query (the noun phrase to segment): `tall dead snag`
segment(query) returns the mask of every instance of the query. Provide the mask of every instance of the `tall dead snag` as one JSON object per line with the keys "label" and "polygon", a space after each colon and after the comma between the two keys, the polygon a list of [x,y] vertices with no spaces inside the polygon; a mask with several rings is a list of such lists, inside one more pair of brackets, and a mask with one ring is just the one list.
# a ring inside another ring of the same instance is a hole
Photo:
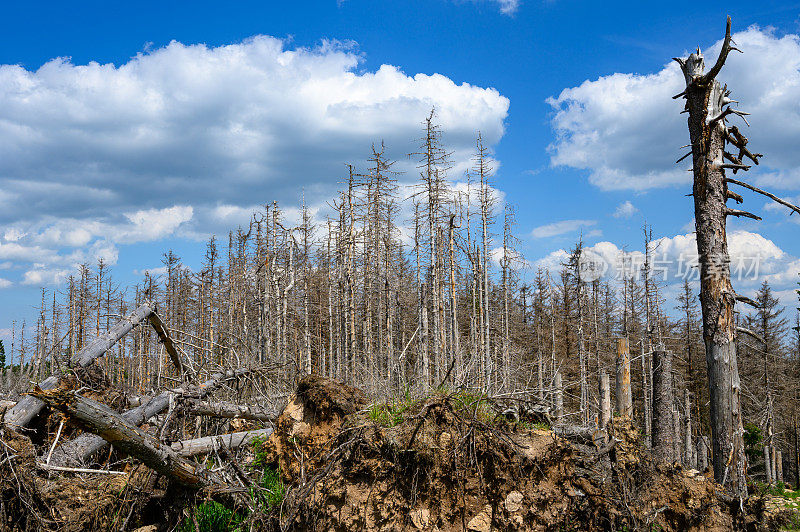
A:
{"label": "tall dead snag", "polygon": [[684,437],[682,450],[683,452],[684,465],[689,468],[696,469],[697,461],[693,440],[691,417],[691,401],[690,392],[687,388],[684,392],[684,409],[685,413],[684,428]]}
{"label": "tall dead snag", "polygon": [[616,380],[616,408],[618,415],[632,418],[632,412],[631,374],[629,346],[628,338],[618,338],[617,343]]}
{"label": "tall dead snag", "polygon": [[[96,359],[105,354],[115,343],[143,321],[154,315],[154,311],[151,305],[146,303],[140,306],[132,313],[113,326],[106,334],[98,336],[95,340],[72,357],[70,363],[72,367],[86,368]],[[23,398],[12,408],[6,412],[3,421],[7,426],[17,429],[23,428],[40,412],[44,405],[42,401],[29,395]],[[38,385],[40,389],[47,390],[55,388],[60,380],[58,376],[50,376]],[[155,323],[161,324],[159,335],[168,338],[160,318]]]}
{"label": "tall dead snag", "polygon": [[653,406],[652,425],[652,445],[654,456],[667,463],[676,462],[675,449],[675,426],[673,416],[672,363],[672,357],[669,351],[660,348],[653,351],[653,395],[652,402]]}
{"label": "tall dead snag", "polygon": [[[706,73],[703,56],[699,49],[687,58],[674,58],[680,65],[686,81],[686,89],[674,98],[685,97],[691,149],[679,162],[691,154],[693,162],[693,194],[695,210],[696,236],[701,278],[701,304],[709,381],[713,455],[715,478],[736,496],[745,497],[747,493],[745,474],[746,469],[740,399],[740,383],[737,362],[734,305],[738,297],[732,288],[726,234],[726,216],[761,218],[748,212],[729,208],[725,203],[730,198],[741,204],[743,197],[727,189],[730,182],[777,200],[775,196],[740,181],[726,178],[725,170],[747,170],[751,167],[744,163],[745,157],[757,165],[760,154],[751,152],[747,147],[748,140],[736,126],[729,126],[725,120],[732,114],[743,117],[747,114],[731,107],[730,92],[715,79],[724,65],[729,53],[737,49],[731,37],[731,20],[728,16],[725,37],[716,64]],[[799,213],[799,208],[781,199],[777,202]],[[736,147],[738,154],[726,151],[726,143]]]}

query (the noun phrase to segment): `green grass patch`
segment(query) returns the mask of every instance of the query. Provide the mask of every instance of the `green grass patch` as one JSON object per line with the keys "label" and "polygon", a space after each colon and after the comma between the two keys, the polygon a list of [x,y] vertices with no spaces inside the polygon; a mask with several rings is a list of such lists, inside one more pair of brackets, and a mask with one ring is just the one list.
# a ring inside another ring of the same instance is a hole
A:
{"label": "green grass patch", "polygon": [[283,501],[286,494],[286,487],[280,477],[279,471],[270,467],[265,467],[260,478],[255,486],[250,488],[251,497],[258,502],[259,506],[265,511],[270,511],[276,508],[279,508]]}
{"label": "green grass patch", "polygon": [[254,471],[260,471],[260,476],[254,486],[250,487],[250,494],[252,499],[257,502],[258,506],[266,512],[270,511],[275,508],[280,507],[286,493],[286,487],[281,479],[280,472],[269,464],[266,451],[264,445],[266,438],[261,439],[254,439],[252,444],[254,451],[255,457],[249,468]]}
{"label": "green grass patch", "polygon": [[[215,501],[208,501],[200,504],[194,510],[194,517],[197,523],[200,532],[231,532],[239,530],[239,524],[241,524],[242,517],[238,515],[234,511]],[[184,519],[181,528],[181,532],[196,532],[195,524],[192,519],[188,517]]]}
{"label": "green grass patch", "polygon": [[401,424],[405,419],[405,413],[417,403],[411,396],[408,388],[403,397],[397,400],[384,403],[377,403],[370,406],[368,413],[368,418],[372,421],[383,426],[391,428]]}

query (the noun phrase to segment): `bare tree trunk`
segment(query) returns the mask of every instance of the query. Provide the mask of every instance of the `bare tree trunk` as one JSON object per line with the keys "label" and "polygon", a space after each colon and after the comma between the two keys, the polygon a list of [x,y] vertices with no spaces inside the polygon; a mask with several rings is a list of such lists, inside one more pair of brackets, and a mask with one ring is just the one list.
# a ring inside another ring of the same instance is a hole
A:
{"label": "bare tree trunk", "polygon": [[697,469],[702,472],[708,468],[708,447],[704,436],[700,436],[697,440],[696,448],[697,450]]}
{"label": "bare tree trunk", "polygon": [[608,373],[602,372],[599,378],[599,391],[600,405],[599,428],[601,431],[605,430],[611,418],[610,379]]}
{"label": "bare tree trunk", "polygon": [[632,402],[631,383],[630,360],[629,347],[628,338],[618,338],[617,343],[616,380],[616,408],[619,415],[625,417],[632,418],[633,413]]}
{"label": "bare tree trunk", "polygon": [[255,440],[269,437],[273,431],[272,427],[264,429],[209,436],[195,439],[178,441],[171,444],[170,448],[181,457],[189,457],[208,453],[220,448],[235,449],[251,444]]}
{"label": "bare tree trunk", "polygon": [[[742,114],[729,107],[728,91],[715,80],[733,46],[731,42],[730,30],[731,24],[728,17],[725,39],[718,60],[706,74],[703,57],[699,50],[687,59],[675,58],[681,66],[686,82],[686,90],[680,95],[685,96],[692,152],[694,180],[693,193],[695,208],[696,238],[700,265],[701,303],[709,382],[715,479],[740,499],[747,496],[745,457],[734,317],[735,294],[731,284],[726,229],[726,216],[740,212],[729,209],[725,204],[730,195],[725,180],[725,168],[748,169],[741,162],[741,158],[749,153],[740,140],[740,157],[732,164],[725,163],[725,138],[738,137],[738,130],[734,133],[726,125],[724,117],[731,113]],[[757,155],[751,157],[757,164]]]}
{"label": "bare tree trunk", "polygon": [[554,403],[555,419],[556,423],[561,423],[564,414],[563,399],[563,389],[562,378],[560,370],[557,370],[554,377],[555,397],[555,405]]}
{"label": "bare tree trunk", "polygon": [[691,399],[689,389],[687,388],[684,394],[685,425],[684,444],[684,462],[687,468],[696,469],[697,463],[693,441],[692,433],[691,410]]}
{"label": "bare tree trunk", "polygon": [[774,482],[774,477],[772,467],[772,462],[770,448],[767,444],[763,449],[764,460],[765,464],[765,480],[768,485],[772,485]]}
{"label": "bare tree trunk", "polygon": [[244,419],[260,421],[273,421],[277,418],[277,414],[273,412],[269,412],[257,406],[242,405],[226,402],[216,402],[202,401],[194,399],[189,399],[183,403],[187,411],[195,415],[234,419]]}
{"label": "bare tree trunk", "polygon": [[38,399],[61,411],[80,424],[84,429],[97,434],[121,451],[138,459],[152,469],[189,488],[202,488],[218,482],[204,467],[184,459],[169,447],[162,444],[153,436],[143,431],[106,406],[70,391],[56,389],[54,390],[33,392]]}
{"label": "bare tree trunk", "polygon": [[673,416],[673,401],[671,367],[672,363],[670,352],[660,349],[653,351],[653,363],[654,367],[653,378],[653,394],[652,441],[653,453],[656,458],[667,463],[675,462],[675,432]]}
{"label": "bare tree trunk", "polygon": [[[86,433],[68,441],[56,448],[51,458],[51,463],[61,466],[66,465],[78,465],[88,460],[95,454],[105,448],[109,443],[100,436]],[[132,425],[139,425],[166,410],[170,403],[170,398],[183,393],[187,390],[177,389],[163,392],[137,407],[123,413],[122,418]],[[226,381],[249,373],[249,369],[239,369],[239,370],[216,373],[196,388],[189,388],[193,395],[201,399]]]}

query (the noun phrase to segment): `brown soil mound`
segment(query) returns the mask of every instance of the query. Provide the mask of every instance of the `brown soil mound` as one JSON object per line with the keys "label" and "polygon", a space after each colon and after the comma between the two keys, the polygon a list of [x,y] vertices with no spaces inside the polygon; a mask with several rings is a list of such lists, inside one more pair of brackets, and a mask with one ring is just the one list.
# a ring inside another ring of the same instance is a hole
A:
{"label": "brown soil mound", "polygon": [[[268,509],[240,489],[238,502],[222,498],[243,517],[240,530],[427,530],[431,531],[648,530],[777,530],[781,523],[794,514],[762,497],[751,497],[740,514],[738,504],[723,503],[717,486],[700,473],[675,466],[656,466],[638,442],[638,435],[628,419],[613,418],[609,445],[580,430],[567,438],[525,422],[510,423],[481,397],[464,392],[440,393],[421,401],[406,400],[394,405],[371,405],[362,391],[324,378],[311,376],[304,378],[275,425],[276,431],[260,449],[244,448],[235,456],[237,474],[249,484],[256,481],[261,464],[277,467],[287,488],[284,500]],[[31,438],[0,428],[0,531],[66,530],[70,531],[129,530],[146,524],[149,531],[172,530],[194,512],[206,495],[196,499],[135,461],[114,465],[114,452],[100,462],[125,471],[124,475],[57,473],[43,470],[35,463],[45,455],[52,441],[32,442]]]}
{"label": "brown soil mound", "polygon": [[380,416],[380,406],[367,407],[362,392],[318,377],[306,378],[278,421],[267,447],[290,489],[281,510],[280,527],[284,530],[396,530],[481,531],[498,530],[528,531],[551,530],[707,530],[758,529],[756,525],[736,522],[735,512],[719,500],[717,486],[699,472],[655,465],[639,448],[636,432],[626,419],[615,419],[611,433],[618,441],[599,452],[598,447],[569,441],[548,430],[524,428],[494,416],[476,400],[457,393],[437,395],[423,402],[385,408],[390,414]]}

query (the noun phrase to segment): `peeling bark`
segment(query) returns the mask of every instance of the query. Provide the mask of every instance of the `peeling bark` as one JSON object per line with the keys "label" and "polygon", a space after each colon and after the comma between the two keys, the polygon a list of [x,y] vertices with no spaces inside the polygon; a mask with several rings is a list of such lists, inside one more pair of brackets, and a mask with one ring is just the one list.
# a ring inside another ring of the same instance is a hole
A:
{"label": "peeling bark", "polygon": [[[740,402],[740,386],[735,339],[736,333],[734,318],[735,295],[731,283],[726,232],[727,201],[728,197],[724,158],[725,142],[732,134],[725,121],[726,115],[743,113],[730,108],[729,92],[715,78],[724,64],[729,52],[734,49],[730,31],[731,23],[728,17],[725,40],[716,64],[706,74],[703,57],[699,50],[686,59],[676,58],[685,76],[686,90],[678,96],[685,97],[692,151],[694,182],[693,187],[698,255],[700,264],[701,303],[709,382],[713,452],[715,479],[736,496],[747,497],[746,470]],[[757,163],[758,153],[751,158]]]}

